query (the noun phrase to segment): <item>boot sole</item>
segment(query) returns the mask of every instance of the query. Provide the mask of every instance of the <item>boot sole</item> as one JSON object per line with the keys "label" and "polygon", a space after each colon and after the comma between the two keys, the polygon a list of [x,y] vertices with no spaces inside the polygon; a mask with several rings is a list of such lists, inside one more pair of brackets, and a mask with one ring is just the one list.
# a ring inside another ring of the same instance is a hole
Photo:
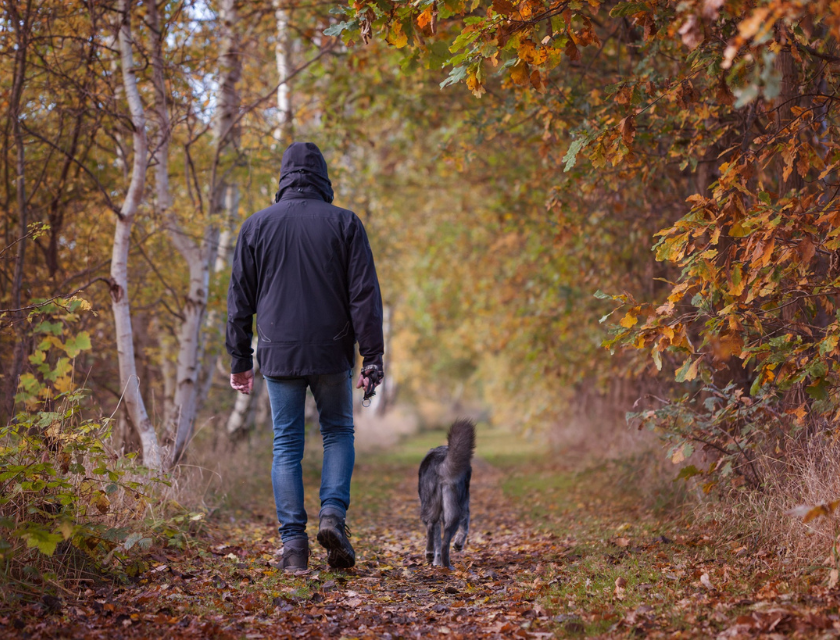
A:
{"label": "boot sole", "polygon": [[355,556],[345,551],[340,536],[330,529],[323,529],[317,535],[317,539],[320,545],[328,550],[328,563],[330,567],[337,568],[352,568],[355,564]]}

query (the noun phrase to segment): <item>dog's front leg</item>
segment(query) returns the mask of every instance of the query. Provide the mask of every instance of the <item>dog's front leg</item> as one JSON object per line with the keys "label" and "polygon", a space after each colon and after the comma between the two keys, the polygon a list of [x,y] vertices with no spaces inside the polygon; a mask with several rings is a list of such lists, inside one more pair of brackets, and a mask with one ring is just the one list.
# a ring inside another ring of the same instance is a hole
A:
{"label": "dog's front leg", "polygon": [[434,526],[434,555],[433,566],[442,566],[442,557],[441,534],[441,529],[442,521],[437,521]]}
{"label": "dog's front leg", "polygon": [[440,534],[439,523],[435,522],[433,523],[427,523],[427,533],[426,556],[427,562],[437,564],[435,561],[439,556]]}

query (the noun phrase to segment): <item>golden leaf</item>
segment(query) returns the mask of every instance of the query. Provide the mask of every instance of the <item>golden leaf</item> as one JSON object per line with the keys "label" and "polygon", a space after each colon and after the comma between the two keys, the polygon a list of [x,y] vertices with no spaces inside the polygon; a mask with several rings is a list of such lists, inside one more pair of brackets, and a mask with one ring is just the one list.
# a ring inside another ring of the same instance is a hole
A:
{"label": "golden leaf", "polygon": [[526,86],[530,81],[529,66],[523,61],[521,61],[511,68],[510,76],[512,81],[519,86]]}
{"label": "golden leaf", "polygon": [[619,324],[623,327],[630,328],[637,324],[638,320],[637,316],[634,313],[631,309],[621,320]]}

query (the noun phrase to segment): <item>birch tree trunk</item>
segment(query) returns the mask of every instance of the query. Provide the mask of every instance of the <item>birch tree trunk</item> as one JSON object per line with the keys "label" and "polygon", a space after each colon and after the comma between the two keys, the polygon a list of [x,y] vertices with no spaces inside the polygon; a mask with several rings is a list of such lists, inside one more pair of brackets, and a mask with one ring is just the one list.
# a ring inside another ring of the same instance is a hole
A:
{"label": "birch tree trunk", "polygon": [[[277,92],[277,123],[272,134],[278,144],[292,143],[293,127],[292,96],[288,79],[292,69],[292,40],[289,29],[290,10],[284,6],[283,0],[273,0],[277,30],[275,48],[276,63],[279,82]],[[235,439],[240,437],[242,431],[251,427],[255,419],[263,416],[264,412],[254,411],[254,405],[264,405],[267,398],[267,386],[256,379],[251,395],[238,394],[235,405],[228,418],[225,430],[229,438]],[[257,344],[257,337],[255,332],[252,347],[256,354]]]}
{"label": "birch tree trunk", "polygon": [[[162,29],[156,5],[152,1],[148,6],[152,38],[152,62],[156,117],[158,121],[157,160],[155,180],[157,205],[161,216],[166,222],[171,241],[188,265],[189,277],[188,291],[183,309],[183,318],[178,331],[178,349],[174,378],[172,401],[167,413],[166,432],[176,435],[176,446],[178,433],[191,433],[197,409],[200,333],[207,306],[210,270],[209,257],[216,243],[217,231],[212,223],[206,226],[201,244],[197,245],[184,231],[172,206],[169,173],[169,153],[171,137],[171,126],[167,103],[164,68]],[[176,463],[182,453],[185,442],[172,462]]]}
{"label": "birch tree trunk", "polygon": [[116,222],[111,268],[111,297],[115,324],[121,386],[130,418],[141,440],[144,464],[152,468],[161,468],[161,454],[154,428],[148,416],[141,393],[136,368],[128,289],[128,261],[131,231],[136,213],[142,200],[147,167],[146,119],[138,88],[133,60],[129,0],[119,0],[118,7],[120,14],[119,44],[124,90],[128,101],[133,129],[133,160],[130,185]]}
{"label": "birch tree trunk", "polygon": [[[238,208],[238,191],[228,174],[238,161],[229,166],[223,166],[230,155],[238,152],[239,134],[238,121],[240,102],[237,86],[241,76],[241,58],[240,45],[235,28],[237,17],[234,0],[222,0],[219,9],[221,40],[219,63],[219,90],[214,127],[216,142],[215,156],[211,174],[209,220],[200,247],[187,247],[186,242],[182,243],[187,261],[190,266],[190,287],[184,311],[185,318],[179,334],[179,355],[177,369],[173,419],[177,422],[172,464],[176,464],[181,458],[192,434],[199,398],[198,380],[201,331],[206,310],[210,276],[210,265],[215,262],[218,271],[218,260],[221,253],[227,254],[232,220]],[[222,219],[222,238],[219,232],[219,218]],[[215,318],[209,318],[211,326],[216,324]],[[211,380],[215,363],[208,373]],[[219,251],[219,244],[225,245],[223,251]]]}
{"label": "birch tree trunk", "polygon": [[289,77],[292,69],[291,61],[292,41],[289,31],[289,9],[283,6],[283,0],[273,0],[277,30],[275,47],[276,65],[280,82],[277,91],[278,122],[274,132],[274,137],[278,142],[282,142],[284,138],[291,144],[293,133],[293,114],[289,82],[285,79]]}

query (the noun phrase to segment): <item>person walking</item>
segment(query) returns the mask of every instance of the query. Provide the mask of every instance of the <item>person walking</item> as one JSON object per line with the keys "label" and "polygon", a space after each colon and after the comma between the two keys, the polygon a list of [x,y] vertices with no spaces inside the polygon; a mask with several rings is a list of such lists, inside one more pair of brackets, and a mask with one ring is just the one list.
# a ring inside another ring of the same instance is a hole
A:
{"label": "person walking", "polygon": [[231,388],[248,395],[253,389],[253,318],[256,314],[257,358],[269,392],[274,434],[271,477],[283,550],[281,566],[287,573],[307,569],[310,554],[306,528],[301,461],[305,442],[304,410],[306,389],[310,387],[316,401],[324,449],[321,479],[318,541],[326,550],[329,567],[348,568],[355,565],[355,553],[350,542],[346,519],[355,457],[352,392],[352,371],[357,340],[364,364],[357,385],[369,393],[383,381],[382,299],[372,253],[362,221],[351,211],[331,205],[334,195],[323,154],[313,142],[294,142],[284,152],[278,189],[273,205],[252,215],[243,223],[236,246],[229,289],[226,347],[231,357]]}

